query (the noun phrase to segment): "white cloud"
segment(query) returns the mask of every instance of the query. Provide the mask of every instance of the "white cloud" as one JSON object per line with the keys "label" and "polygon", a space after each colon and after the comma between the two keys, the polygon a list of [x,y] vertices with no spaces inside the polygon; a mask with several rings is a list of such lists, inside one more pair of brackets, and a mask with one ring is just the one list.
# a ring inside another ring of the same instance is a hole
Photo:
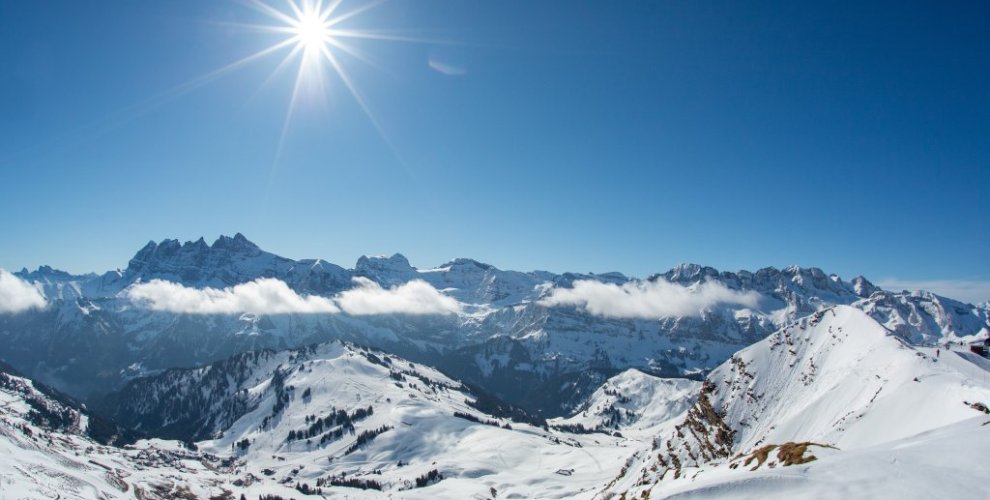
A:
{"label": "white cloud", "polygon": [[34,308],[43,308],[48,304],[42,292],[38,288],[3,269],[0,269],[0,313],[13,313],[22,312]]}
{"label": "white cloud", "polygon": [[408,314],[449,314],[461,312],[461,305],[457,300],[445,295],[424,281],[414,280],[392,288],[386,289],[366,278],[354,278],[355,287],[330,298],[314,295],[304,296],[298,294],[279,279],[266,278],[221,289],[210,288],[198,289],[167,281],[159,280],[136,284],[126,289],[125,294],[127,298],[153,310],[193,314],[226,314],[249,313],[262,314],[317,313],[335,314],[342,312],[353,315]]}
{"label": "white cloud", "polygon": [[463,76],[467,74],[467,70],[464,68],[442,60],[438,57],[434,55],[431,55],[428,60],[429,67],[442,74],[448,76]]}
{"label": "white cloud", "polygon": [[539,301],[544,306],[575,306],[595,315],[619,318],[643,318],[650,319],[672,316],[698,316],[703,309],[719,304],[734,304],[749,307],[756,307],[761,296],[756,291],[742,292],[732,290],[717,282],[707,282],[690,288],[665,281],[633,281],[620,285],[589,280],[581,280],[573,282],[573,288],[553,288],[549,296]]}
{"label": "white cloud", "polygon": [[423,280],[415,280],[387,289],[366,278],[357,277],[353,279],[357,286],[338,295],[336,300],[341,309],[351,315],[400,314],[453,314],[461,312],[461,305],[457,300],[445,295]]}
{"label": "white cloud", "polygon": [[990,301],[990,281],[968,280],[901,280],[892,278],[879,281],[876,285],[891,291],[914,290],[927,290],[946,297],[964,302],[975,304]]}
{"label": "white cloud", "polygon": [[194,314],[230,314],[245,313],[268,314],[301,313],[336,313],[340,311],[331,299],[318,296],[302,296],[293,291],[281,279],[263,278],[254,281],[220,289],[211,288],[197,289],[162,280],[155,280],[130,286],[125,292],[128,298],[154,310]]}

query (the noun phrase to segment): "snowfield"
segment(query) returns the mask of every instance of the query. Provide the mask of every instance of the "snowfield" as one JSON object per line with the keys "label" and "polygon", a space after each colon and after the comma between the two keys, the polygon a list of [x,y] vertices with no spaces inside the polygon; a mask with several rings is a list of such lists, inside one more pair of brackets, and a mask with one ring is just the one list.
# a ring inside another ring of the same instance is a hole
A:
{"label": "snowfield", "polygon": [[962,422],[907,438],[868,447],[828,455],[808,464],[777,469],[763,469],[742,475],[726,469],[715,469],[691,483],[653,491],[650,498],[691,499],[763,499],[767,498],[826,499],[866,498],[873,499],[913,499],[938,498],[953,499],[986,498],[990,490],[987,481],[990,471],[985,459],[990,443],[989,418],[975,417]]}

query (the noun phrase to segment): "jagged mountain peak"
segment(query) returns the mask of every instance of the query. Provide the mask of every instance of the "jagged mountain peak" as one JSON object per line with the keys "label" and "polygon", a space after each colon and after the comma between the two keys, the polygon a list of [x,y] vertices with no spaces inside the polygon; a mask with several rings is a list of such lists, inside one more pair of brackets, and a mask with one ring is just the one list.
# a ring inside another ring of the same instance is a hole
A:
{"label": "jagged mountain peak", "polygon": [[188,241],[181,243],[176,239],[165,239],[160,242],[150,241],[139,251],[132,260],[141,262],[151,260],[155,258],[166,258],[181,254],[192,254],[208,252],[225,252],[254,254],[262,252],[260,248],[240,233],[236,233],[233,237],[221,235],[210,246],[202,236],[194,241]]}
{"label": "jagged mountain peak", "polygon": [[691,263],[681,263],[661,275],[674,282],[695,282],[710,279],[732,280],[743,279],[754,279],[758,280],[775,279],[784,276],[796,282],[800,282],[806,279],[819,280],[828,280],[841,281],[837,274],[827,274],[821,269],[817,267],[804,267],[796,265],[787,266],[781,269],[773,266],[764,267],[755,271],[741,270],[735,272],[729,271],[721,271],[714,267]]}
{"label": "jagged mountain peak", "polygon": [[356,270],[367,269],[394,269],[398,270],[415,269],[404,255],[400,253],[395,253],[390,256],[379,255],[373,256],[362,255],[358,260],[355,267]]}
{"label": "jagged mountain peak", "polygon": [[813,266],[809,267],[806,267],[794,264],[786,267],[781,271],[785,273],[795,275],[807,275],[817,277],[825,277],[826,275],[822,269]]}
{"label": "jagged mountain peak", "polygon": [[840,277],[835,274],[827,274],[821,269],[817,267],[804,267],[793,265],[785,268],[782,272],[782,274],[789,276],[794,283],[807,287],[812,286],[819,289],[830,289],[832,283],[843,283]]}
{"label": "jagged mountain peak", "polygon": [[211,245],[207,244],[204,238],[181,243],[176,239],[165,239],[158,243],[151,241],[140,250],[129,262],[125,272],[118,276],[108,274],[100,285],[111,292],[138,280],[163,279],[196,286],[224,286],[252,280],[260,277],[279,275],[288,271],[294,261],[263,251],[239,232],[234,237],[222,235]]}
{"label": "jagged mountain peak", "polygon": [[[232,237],[224,235],[220,235],[216,241],[211,245],[210,249],[224,249],[233,251],[254,252],[261,252],[260,248],[255,244],[247,239],[242,233],[238,232]],[[201,237],[199,242],[203,241]]]}
{"label": "jagged mountain peak", "polygon": [[362,255],[358,260],[353,271],[354,275],[368,278],[384,286],[393,286],[413,279],[417,274],[417,270],[411,265],[406,257],[398,252],[390,256],[370,256]]}
{"label": "jagged mountain peak", "polygon": [[238,232],[233,236],[221,235],[211,244],[206,243],[205,237],[201,236],[197,239],[193,241],[180,242],[178,239],[170,238],[163,239],[159,243],[151,239],[138,253],[151,251],[164,252],[172,252],[180,250],[222,249],[243,250],[250,250],[259,249],[258,246],[246,238],[243,234]]}
{"label": "jagged mountain peak", "polygon": [[[593,273],[580,273],[566,272],[559,275],[553,276],[551,282],[558,287],[571,287],[575,281],[588,280],[592,280],[614,284],[622,284],[630,281],[630,278],[619,272],[608,272],[599,274]],[[653,280],[664,275],[656,275],[647,279]]]}
{"label": "jagged mountain peak", "polygon": [[[23,279],[31,281],[64,281],[76,278],[78,277],[68,272],[45,265],[41,265],[36,270],[31,271],[25,267],[14,274]],[[93,276],[91,275],[83,275],[83,277]]]}
{"label": "jagged mountain peak", "polygon": [[851,281],[855,292],[860,297],[868,297],[880,289],[862,275],[854,277]]}
{"label": "jagged mountain peak", "polygon": [[451,267],[476,267],[482,270],[498,270],[495,266],[488,264],[469,258],[455,258],[441,265],[440,268]]}
{"label": "jagged mountain peak", "polygon": [[693,263],[681,263],[674,267],[663,275],[669,280],[677,282],[690,280],[695,281],[719,276],[719,271],[713,267],[700,265]]}

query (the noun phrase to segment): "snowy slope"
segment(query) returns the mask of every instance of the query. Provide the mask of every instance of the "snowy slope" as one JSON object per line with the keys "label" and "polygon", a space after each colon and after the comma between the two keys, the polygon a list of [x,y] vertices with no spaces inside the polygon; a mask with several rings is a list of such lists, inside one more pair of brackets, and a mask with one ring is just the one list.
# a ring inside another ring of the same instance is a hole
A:
{"label": "snowy slope", "polygon": [[[836,306],[800,320],[735,355],[708,376],[697,401],[678,424],[659,433],[651,453],[642,455],[628,473],[620,476],[611,490],[638,493],[645,488],[661,493],[673,487],[686,488],[699,477],[708,477],[712,470],[744,474],[754,467],[770,467],[784,459],[775,458],[785,443],[808,444],[797,456],[797,463],[811,456],[835,456],[836,461],[852,450],[888,446],[893,442],[955,425],[979,414],[970,404],[990,402],[990,384],[985,363],[973,363],[968,353],[941,351],[937,357],[934,348],[913,348],[856,307]],[[764,460],[748,460],[766,446]]]}
{"label": "snowy slope", "polygon": [[224,479],[215,471],[222,465],[218,461],[184,449],[173,442],[142,443],[126,449],[102,444],[91,437],[94,420],[84,412],[52,396],[49,390],[40,387],[30,380],[0,371],[0,497],[16,499],[62,499],[129,498],[170,499],[186,491],[200,497],[219,491]]}
{"label": "snowy slope", "polygon": [[556,427],[577,426],[587,430],[620,431],[625,436],[638,435],[651,432],[658,426],[681,414],[694,404],[697,393],[701,386],[701,382],[685,379],[658,378],[635,369],[630,369],[609,379],[591,394],[586,403],[572,417],[552,419],[549,424]]}
{"label": "snowy slope", "polygon": [[953,353],[935,358],[931,349],[915,348],[905,344],[864,313],[849,307],[835,307],[806,319],[737,354],[731,361],[712,373],[708,379],[728,384],[728,392],[720,391],[712,404],[726,408],[726,422],[734,428],[743,428],[735,440],[740,448],[747,449],[764,442],[778,442],[800,436],[845,448],[863,446],[905,437],[970,417],[973,411],[961,402],[990,400],[990,386],[983,382],[984,371]]}
{"label": "snowy slope", "polygon": [[[221,457],[232,457],[235,462],[231,481],[240,481],[251,494],[286,485],[359,496],[361,489],[332,486],[332,481],[372,482],[387,493],[416,498],[463,498],[478,494],[489,498],[492,487],[501,495],[531,498],[566,498],[591,494],[603,486],[623,464],[630,451],[646,443],[601,433],[574,434],[489,414],[501,405],[485,396],[477,396],[461,384],[428,367],[370,349],[334,342],[290,351],[250,353],[198,369],[177,370],[130,383],[124,404],[117,413],[149,431],[153,425],[174,429],[199,427],[213,438],[196,443],[202,452]],[[415,488],[416,480],[435,470],[444,478],[422,490]]]}
{"label": "snowy slope", "polygon": [[990,445],[990,418],[976,417],[952,425],[903,439],[825,456],[808,464],[774,469],[763,469],[745,474],[726,469],[713,471],[691,483],[654,490],[649,498],[692,499],[841,499],[858,498],[881,499],[961,499],[990,497],[990,466],[985,458]]}
{"label": "snowy slope", "polygon": [[[401,498],[447,498],[492,497],[556,498],[589,497],[620,468],[633,444],[606,434],[574,435],[490,415],[476,408],[488,404],[436,370],[381,353],[337,342],[299,350],[260,354],[247,360],[162,376],[164,391],[184,393],[176,402],[178,416],[188,409],[189,393],[200,392],[222,401],[241,397],[247,408],[213,439],[200,441],[195,452],[174,441],[150,440],[123,448],[104,446],[83,435],[86,417],[37,393],[30,380],[4,375],[0,396],[0,487],[4,498],[134,498],[207,498],[229,490],[233,496],[275,494],[287,498],[307,498],[306,491],[355,498],[380,498],[384,493]],[[29,396],[66,413],[67,424],[56,427],[31,422]],[[216,381],[201,385],[208,373],[224,370],[245,375],[229,378],[230,387]],[[213,412],[235,411],[222,402],[209,409]],[[154,393],[147,400],[167,398],[166,393]],[[171,416],[161,407],[152,407],[167,419]]]}

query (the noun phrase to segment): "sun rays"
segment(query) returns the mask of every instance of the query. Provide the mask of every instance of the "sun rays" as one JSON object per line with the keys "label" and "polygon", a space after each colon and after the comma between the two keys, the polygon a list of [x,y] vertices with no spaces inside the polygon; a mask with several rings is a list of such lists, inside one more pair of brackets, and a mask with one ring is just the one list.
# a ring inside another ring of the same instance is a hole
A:
{"label": "sun rays", "polygon": [[341,9],[342,0],[285,0],[282,9],[262,0],[245,0],[248,6],[267,17],[272,24],[242,26],[272,33],[284,35],[283,39],[247,58],[252,59],[257,55],[290,49],[272,73],[272,78],[291,65],[296,64],[296,75],[286,114],[279,143],[280,148],[303,86],[311,78],[320,91],[324,91],[325,76],[334,74],[353,96],[369,118],[380,131],[378,124],[339,56],[343,53],[366,63],[373,64],[367,58],[343,39],[350,38],[382,38],[372,33],[343,29],[340,24],[381,4],[378,0],[347,11]]}
{"label": "sun rays", "polygon": [[328,94],[328,80],[340,83],[354,99],[390,150],[395,154],[395,149],[380,123],[372,112],[354,79],[345,67],[345,61],[357,60],[376,68],[382,69],[350,43],[359,39],[401,42],[425,42],[407,37],[346,28],[347,22],[382,4],[384,0],[373,1],[348,9],[342,8],[343,0],[240,0],[246,5],[266,18],[264,24],[231,24],[235,27],[280,36],[274,43],[216,71],[223,73],[275,54],[285,54],[262,85],[262,88],[277,76],[294,67],[295,76],[275,150],[269,188],[275,174],[294,114],[299,106],[304,89],[314,90],[321,99]]}

